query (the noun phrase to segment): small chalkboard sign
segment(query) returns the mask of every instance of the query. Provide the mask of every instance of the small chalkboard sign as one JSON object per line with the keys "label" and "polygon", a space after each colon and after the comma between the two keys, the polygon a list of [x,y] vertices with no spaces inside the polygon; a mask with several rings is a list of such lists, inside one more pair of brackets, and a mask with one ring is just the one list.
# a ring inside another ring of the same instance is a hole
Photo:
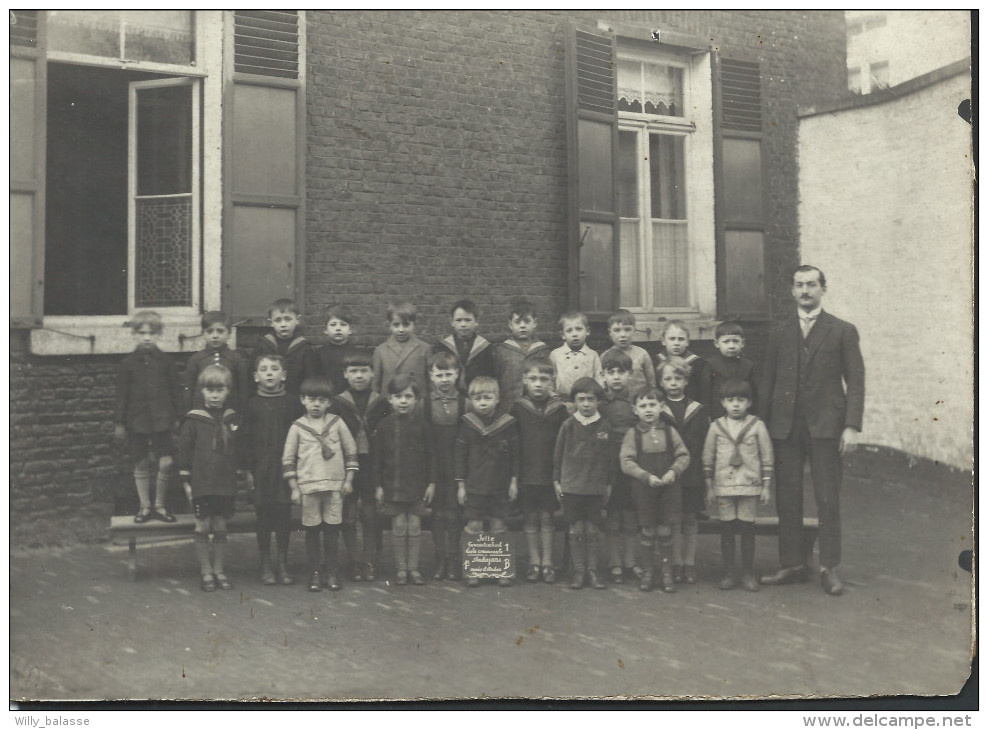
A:
{"label": "small chalkboard sign", "polygon": [[515,577],[515,565],[511,552],[507,534],[499,535],[488,532],[482,532],[472,536],[465,544],[463,570],[465,578],[492,579]]}

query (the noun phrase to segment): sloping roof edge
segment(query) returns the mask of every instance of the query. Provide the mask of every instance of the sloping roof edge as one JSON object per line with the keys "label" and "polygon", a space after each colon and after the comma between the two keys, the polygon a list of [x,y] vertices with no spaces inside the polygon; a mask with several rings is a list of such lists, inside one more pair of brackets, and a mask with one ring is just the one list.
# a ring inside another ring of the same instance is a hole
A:
{"label": "sloping roof edge", "polygon": [[890,102],[958,75],[971,72],[971,56],[965,58],[904,82],[896,86],[863,95],[850,95],[819,105],[799,107],[798,116],[801,119],[818,115],[871,106]]}

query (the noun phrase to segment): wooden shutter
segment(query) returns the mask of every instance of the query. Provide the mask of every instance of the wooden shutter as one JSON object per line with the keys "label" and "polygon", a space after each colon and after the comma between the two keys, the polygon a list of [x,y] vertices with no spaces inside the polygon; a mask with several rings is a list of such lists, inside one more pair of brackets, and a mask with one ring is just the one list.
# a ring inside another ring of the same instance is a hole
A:
{"label": "wooden shutter", "polygon": [[596,35],[575,30],[568,39],[567,64],[568,198],[569,289],[571,306],[588,313],[603,313],[615,310],[619,300],[618,281],[619,224],[615,186],[618,142],[618,124],[616,92],[616,43],[613,37]]}
{"label": "wooden shutter", "polygon": [[768,314],[765,280],[765,192],[767,181],[763,143],[763,100],[760,63],[720,58],[714,53],[715,188],[717,252],[718,315],[722,318],[763,318]]}
{"label": "wooden shutter", "polygon": [[46,67],[44,55],[44,11],[11,10],[10,15],[10,95],[9,136],[10,294],[10,326],[40,326],[43,313],[45,210],[44,180],[45,176],[46,90]]}
{"label": "wooden shutter", "polygon": [[228,47],[224,89],[225,118],[224,125],[224,194],[223,305],[237,321],[264,319],[268,305],[277,298],[285,297],[302,300],[302,275],[297,262],[304,261],[305,118],[304,113],[304,17],[300,11],[231,11],[228,18],[226,40]]}

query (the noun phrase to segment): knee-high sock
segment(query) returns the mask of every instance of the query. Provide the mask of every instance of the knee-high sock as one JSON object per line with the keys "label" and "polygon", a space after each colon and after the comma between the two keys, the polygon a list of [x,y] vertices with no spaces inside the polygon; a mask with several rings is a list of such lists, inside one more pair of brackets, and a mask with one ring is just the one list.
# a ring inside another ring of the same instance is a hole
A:
{"label": "knee-high sock", "polygon": [[533,526],[524,527],[524,530],[530,565],[537,566],[541,565],[539,533],[537,528]]}
{"label": "knee-high sock", "polygon": [[356,563],[358,559],[358,548],[356,526],[355,522],[347,524],[343,524],[339,526],[343,541],[347,554],[347,560],[352,564]]}
{"label": "knee-high sock", "polygon": [[195,552],[200,565],[200,570],[202,575],[210,575],[213,573],[210,557],[209,535],[204,532],[194,532],[194,538]]}
{"label": "knee-high sock", "polygon": [[723,567],[727,571],[733,570],[735,560],[735,526],[733,521],[724,522],[723,530],[721,534],[721,547]]}
{"label": "knee-high sock", "polygon": [[553,566],[552,556],[554,535],[554,528],[550,526],[549,528],[543,527],[540,532],[541,540],[541,553],[542,567],[548,567]]}
{"label": "knee-high sock", "polygon": [[139,498],[141,511],[150,508],[150,472],[145,468],[135,467],[134,472],[134,477],[136,489]]}
{"label": "knee-high sock", "polygon": [[217,531],[213,533],[213,572],[221,575],[224,571],[224,562],[227,545],[227,531]]}
{"label": "knee-high sock", "polygon": [[745,573],[751,573],[753,567],[755,548],[754,522],[743,522],[739,521],[738,530],[740,534],[741,560],[742,568]]}
{"label": "knee-high sock", "polygon": [[321,525],[314,526],[305,526],[305,541],[307,564],[308,569],[310,573],[318,571],[319,567],[319,546],[321,530]]}
{"label": "knee-high sock", "polygon": [[327,571],[331,573],[338,569],[338,549],[340,528],[340,524],[328,524],[324,523],[322,526],[323,539],[324,561]]}
{"label": "knee-high sock", "polygon": [[697,523],[695,514],[691,514],[683,517],[683,521],[681,527],[681,535],[683,542],[683,551],[682,556],[684,565],[695,566],[697,543]]}

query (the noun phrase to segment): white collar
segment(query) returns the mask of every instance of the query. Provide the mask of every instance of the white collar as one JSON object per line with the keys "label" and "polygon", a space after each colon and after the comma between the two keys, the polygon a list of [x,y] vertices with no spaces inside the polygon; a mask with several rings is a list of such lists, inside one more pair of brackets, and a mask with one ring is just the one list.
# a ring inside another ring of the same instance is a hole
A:
{"label": "white collar", "polygon": [[822,305],[809,312],[806,312],[800,308],[797,308],[797,312],[798,316],[801,320],[816,320],[822,312]]}
{"label": "white collar", "polygon": [[593,416],[588,418],[583,416],[577,411],[573,413],[573,417],[581,424],[585,426],[592,424],[600,420],[601,416],[598,410]]}

